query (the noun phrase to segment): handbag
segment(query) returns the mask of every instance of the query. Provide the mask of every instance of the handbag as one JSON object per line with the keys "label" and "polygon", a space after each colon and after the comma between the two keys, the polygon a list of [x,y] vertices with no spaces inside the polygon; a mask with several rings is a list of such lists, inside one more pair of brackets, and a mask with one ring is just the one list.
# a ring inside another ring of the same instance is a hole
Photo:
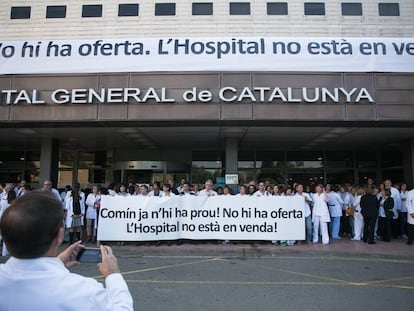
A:
{"label": "handbag", "polygon": [[349,206],[346,210],[346,214],[353,217],[355,213],[355,212],[354,208],[350,207]]}

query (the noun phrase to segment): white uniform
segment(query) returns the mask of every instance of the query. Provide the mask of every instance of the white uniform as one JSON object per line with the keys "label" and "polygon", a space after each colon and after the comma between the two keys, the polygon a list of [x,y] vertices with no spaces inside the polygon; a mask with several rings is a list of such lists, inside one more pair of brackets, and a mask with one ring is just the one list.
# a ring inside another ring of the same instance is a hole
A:
{"label": "white uniform", "polygon": [[[2,216],[2,215],[4,212],[10,205],[8,202],[8,196],[4,191],[0,199],[0,220]],[[2,254],[2,256],[8,256],[9,254],[5,243],[3,243]],[[1,232],[0,231],[0,241],[2,238]]]}
{"label": "white uniform", "polygon": [[206,191],[208,190],[204,189],[200,191],[198,195],[201,196],[214,196],[218,195],[216,191],[212,190]]}
{"label": "white uniform", "polygon": [[342,207],[344,206],[345,202],[344,202],[339,194],[333,191],[327,193],[328,197],[328,201],[330,216],[333,217],[341,217],[342,215]]}
{"label": "white uniform", "polygon": [[259,190],[258,190],[252,195],[255,196],[260,196],[258,197],[265,196],[270,196],[270,193],[266,191],[262,192]]}
{"label": "white uniform", "polygon": [[[65,223],[67,228],[71,228],[72,226],[73,205],[73,198],[71,195],[71,191],[67,197],[66,196],[65,208],[67,212],[66,215],[66,219]],[[80,202],[81,214],[85,215],[85,194],[82,192],[81,191],[80,198]],[[81,217],[82,223],[83,226],[83,217]]]}
{"label": "white uniform", "polygon": [[400,192],[401,206],[400,212],[407,212],[407,208],[406,206],[408,191],[404,191],[406,192]]}
{"label": "white uniform", "polygon": [[361,212],[361,208],[360,203],[362,195],[357,195],[354,199],[352,203],[352,207],[353,207],[355,211],[354,216],[354,235],[353,240],[358,240],[358,241],[362,239],[364,230],[364,219]]}
{"label": "white uniform", "polygon": [[133,300],[126,284],[120,273],[114,273],[106,277],[105,282],[106,288],[95,280],[73,273],[66,269],[60,259],[53,257],[44,257],[33,259],[19,259],[12,257],[4,264],[0,264],[0,277],[1,311],[10,311],[45,310],[85,311],[118,310],[128,311],[133,310]]}
{"label": "white uniform", "polygon": [[406,200],[407,216],[407,223],[411,224],[409,225],[414,225],[414,217],[411,216],[411,214],[414,214],[414,189],[409,191],[408,191]]}
{"label": "white uniform", "polygon": [[56,198],[58,200],[61,202],[62,202],[62,199],[60,194],[58,190],[54,188],[53,188],[50,190]]}
{"label": "white uniform", "polygon": [[401,209],[401,203],[402,203],[399,190],[397,188],[393,187],[391,187],[391,196],[394,200],[394,206],[393,210],[394,214],[393,219],[398,219],[399,215],[400,214],[398,214]]}
{"label": "white uniform", "polygon": [[308,193],[302,192],[302,194],[296,193],[295,196],[300,196],[304,197],[305,201],[304,200],[305,217],[307,217],[311,216],[311,210],[310,206],[308,202],[312,202],[312,199]]}
{"label": "white uniform", "polygon": [[[154,191],[153,190],[148,193],[148,197],[154,197],[155,195]],[[159,194],[158,196],[160,197],[164,196],[164,192],[161,190],[160,189]]]}
{"label": "white uniform", "polygon": [[85,203],[87,207],[86,215],[86,219],[91,219],[95,220],[96,218],[96,208],[95,204],[100,200],[100,196],[99,194],[95,195],[93,193],[89,193],[87,197]]}
{"label": "white uniform", "polygon": [[322,242],[325,246],[329,243],[329,239],[328,228],[327,223],[330,222],[330,217],[329,210],[327,204],[327,198],[324,192],[320,194],[315,193],[312,197],[314,204],[312,217],[312,221],[314,225],[313,236],[313,243],[317,243],[319,239],[319,227],[321,228]]}

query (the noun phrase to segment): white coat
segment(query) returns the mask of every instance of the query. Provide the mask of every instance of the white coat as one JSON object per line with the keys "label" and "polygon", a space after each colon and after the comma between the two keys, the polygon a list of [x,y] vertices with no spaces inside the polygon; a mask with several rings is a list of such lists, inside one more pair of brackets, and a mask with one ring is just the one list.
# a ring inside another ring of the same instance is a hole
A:
{"label": "white coat", "polygon": [[401,206],[400,212],[407,212],[406,203],[406,202],[408,191],[404,191],[406,192],[400,192]]}
{"label": "white coat", "polygon": [[329,210],[327,204],[327,198],[325,193],[321,193],[319,196],[316,192],[312,195],[312,199],[314,203],[312,217],[312,222],[314,222],[315,224],[316,218],[316,217],[320,217],[322,222],[330,222],[330,217]]}
{"label": "white coat", "polygon": [[353,207],[355,211],[354,215],[354,219],[357,219],[362,221],[364,220],[363,216],[361,212],[361,208],[360,204],[362,195],[357,195],[354,199],[352,203],[352,207]]}
{"label": "white coat", "polygon": [[100,196],[99,194],[95,195],[93,193],[89,193],[87,197],[85,203],[87,207],[86,215],[86,219],[96,219],[96,208],[95,204],[100,200]]}
{"label": "white coat", "polygon": [[401,205],[402,201],[401,200],[400,193],[397,188],[393,187],[391,187],[391,196],[394,200],[394,207],[393,209],[394,215],[393,219],[398,219],[399,215],[399,211],[401,210]]}
{"label": "white coat", "polygon": [[360,204],[362,195],[359,195],[355,196],[353,201],[352,203],[352,207],[353,207],[355,211],[354,216],[354,235],[353,239],[356,240],[360,240],[363,238],[364,226],[364,220],[363,216],[361,212],[361,208]]}
{"label": "white coat", "polygon": [[414,215],[414,189],[412,190],[410,190],[407,194],[406,204],[407,210],[407,222],[412,225],[414,225],[414,217],[411,215]]}
{"label": "white coat", "polygon": [[331,217],[341,217],[342,215],[342,207],[344,204],[344,202],[339,194],[335,192],[331,191],[332,192],[327,193],[328,198],[328,202],[329,210]]}
{"label": "white coat", "polygon": [[[73,198],[71,194],[67,196],[65,201],[66,217],[65,223],[67,228],[71,228],[72,226],[73,205]],[[80,197],[80,202],[81,214],[84,215],[85,215],[85,195],[82,191]],[[82,221],[82,225],[83,223],[83,217],[81,217]]]}
{"label": "white coat", "polygon": [[70,272],[63,264],[61,260],[55,257],[44,257],[33,259],[19,259],[12,257],[4,264],[0,264],[0,277],[1,311],[10,311],[47,310],[83,311],[120,310],[128,311],[133,310],[133,301],[126,284],[121,274],[117,273],[110,274],[105,280],[106,288],[100,283],[93,279]]}
{"label": "white coat", "polygon": [[303,194],[296,193],[295,196],[299,196],[304,197],[305,200],[304,203],[305,217],[307,217],[311,216],[311,210],[310,206],[308,202],[312,202],[312,200],[309,194],[304,192],[301,193]]}

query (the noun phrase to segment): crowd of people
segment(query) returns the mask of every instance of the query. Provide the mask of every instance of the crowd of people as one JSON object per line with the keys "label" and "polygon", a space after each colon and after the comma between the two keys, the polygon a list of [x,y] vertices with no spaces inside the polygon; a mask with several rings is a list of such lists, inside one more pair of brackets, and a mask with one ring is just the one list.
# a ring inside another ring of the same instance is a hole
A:
{"label": "crowd of people", "polygon": [[[207,180],[204,185],[192,184],[182,178],[177,185],[172,179],[162,184],[157,181],[150,184],[111,184],[106,187],[95,185],[85,194],[78,183],[66,186],[61,192],[54,188],[50,180],[44,181],[43,186],[40,190],[50,192],[61,202],[65,212],[65,221],[66,231],[65,240],[71,244],[80,240],[86,243],[96,242],[100,203],[102,195],[120,196],[133,196],[164,197],[180,195],[208,196],[225,195],[250,196],[300,196],[304,197],[305,225],[306,238],[302,243],[318,243],[320,238],[323,245],[327,245],[332,240],[348,238],[354,241],[363,241],[373,245],[377,239],[386,242],[399,238],[407,240],[407,244],[412,245],[414,238],[414,189],[408,192],[406,183],[394,184],[388,179],[378,185],[374,184],[373,180],[369,179],[366,185],[353,186],[349,185],[313,184],[305,186],[297,183],[290,185],[272,185],[269,181],[241,183],[235,187],[226,185],[216,188],[211,180]],[[23,179],[18,184],[8,183],[0,187],[0,215],[15,199],[32,190]],[[276,245],[294,245],[298,241],[271,241]],[[2,256],[8,255],[7,246],[3,245]]]}

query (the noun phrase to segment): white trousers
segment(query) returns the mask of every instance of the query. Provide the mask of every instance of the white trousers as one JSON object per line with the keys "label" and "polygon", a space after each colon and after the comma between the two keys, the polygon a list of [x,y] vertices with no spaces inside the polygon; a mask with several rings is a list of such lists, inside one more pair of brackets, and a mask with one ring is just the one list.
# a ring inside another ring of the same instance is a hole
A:
{"label": "white trousers", "polygon": [[9,256],[9,252],[8,251],[5,243],[4,242],[3,240],[2,256]]}
{"label": "white trousers", "polygon": [[363,236],[364,228],[364,220],[356,217],[354,219],[354,240],[361,240]]}
{"label": "white trousers", "polygon": [[319,239],[319,226],[320,228],[320,229],[322,237],[322,243],[324,244],[328,244],[329,242],[328,226],[327,223],[322,221],[320,216],[315,216],[315,220],[313,228],[313,243],[317,243]]}

